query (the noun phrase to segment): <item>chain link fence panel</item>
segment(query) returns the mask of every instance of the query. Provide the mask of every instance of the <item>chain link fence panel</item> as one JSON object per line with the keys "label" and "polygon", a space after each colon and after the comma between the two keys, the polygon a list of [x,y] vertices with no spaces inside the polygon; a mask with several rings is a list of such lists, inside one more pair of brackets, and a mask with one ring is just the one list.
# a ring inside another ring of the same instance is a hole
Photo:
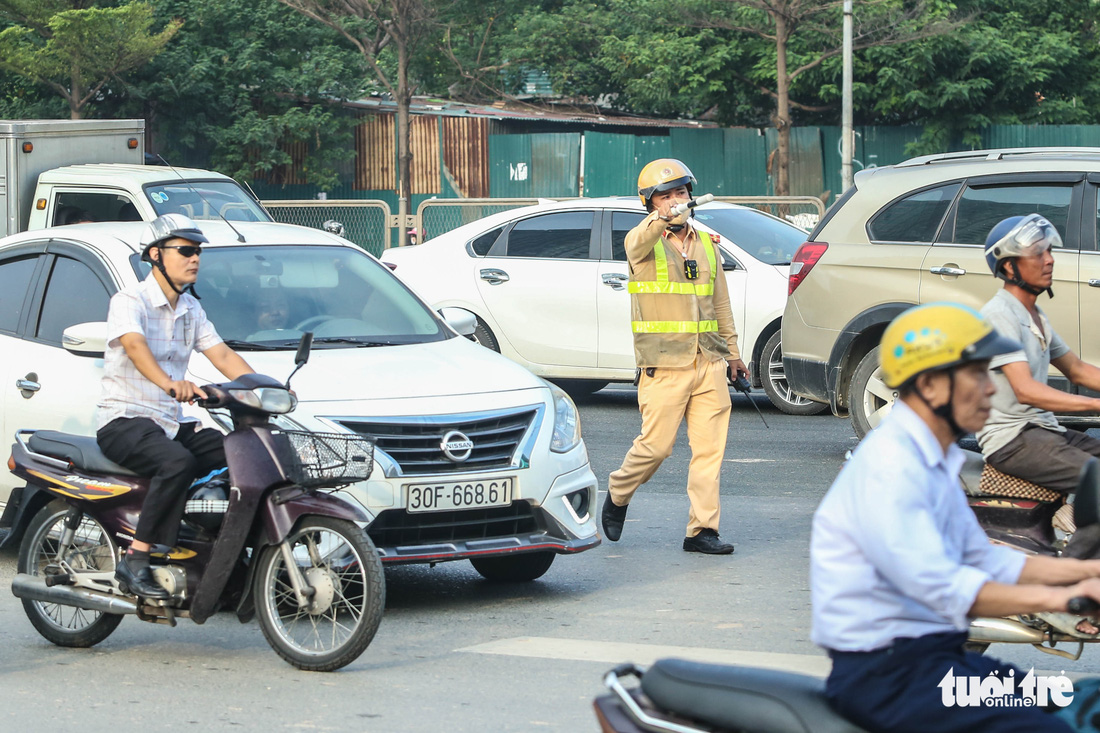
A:
{"label": "chain link fence panel", "polygon": [[262,202],[277,222],[322,229],[327,221],[335,221],[343,225],[343,237],[358,245],[375,256],[380,256],[383,250],[397,243],[392,237],[390,208],[386,202],[377,200],[354,199],[325,201],[307,200],[270,200]]}

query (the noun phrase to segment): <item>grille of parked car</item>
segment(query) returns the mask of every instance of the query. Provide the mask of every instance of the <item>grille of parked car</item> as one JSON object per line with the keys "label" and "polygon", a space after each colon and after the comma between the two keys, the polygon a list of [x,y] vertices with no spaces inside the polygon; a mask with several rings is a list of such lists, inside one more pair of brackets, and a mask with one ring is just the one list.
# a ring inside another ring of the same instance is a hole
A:
{"label": "grille of parked car", "polygon": [[[342,420],[342,426],[374,441],[377,452],[385,453],[400,469],[401,473],[407,476],[473,472],[511,467],[518,448],[537,413],[536,409],[525,408],[514,411],[496,411],[458,416],[428,417],[405,421]],[[455,460],[455,453],[461,456],[464,450],[451,451],[452,458],[444,452],[444,440],[462,442],[463,435],[472,445],[465,460]]]}
{"label": "grille of parked car", "polygon": [[383,510],[368,528],[368,534],[377,546],[385,548],[466,541],[537,533],[539,528],[531,504],[525,501],[515,501],[509,506],[503,507],[410,514],[403,509]]}

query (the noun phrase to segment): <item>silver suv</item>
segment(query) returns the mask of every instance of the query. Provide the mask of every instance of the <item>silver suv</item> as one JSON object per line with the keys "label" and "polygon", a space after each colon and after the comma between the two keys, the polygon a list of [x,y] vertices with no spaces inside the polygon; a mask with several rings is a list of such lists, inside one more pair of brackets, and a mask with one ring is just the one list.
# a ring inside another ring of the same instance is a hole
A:
{"label": "silver suv", "polygon": [[[1100,344],[1087,314],[1100,312],[1100,252],[1098,246],[1100,148],[1028,148],[965,152],[918,157],[896,165],[861,171],[852,186],[831,208],[794,257],[789,276],[789,296],[782,321],[783,357],[787,381],[795,393],[829,405],[836,416],[850,415],[856,434],[861,437],[890,409],[896,395],[880,380],[878,346],[883,330],[893,317],[913,304],[947,299],[979,308],[1003,285],[990,274],[984,259],[984,241],[991,228],[1005,217],[1039,212],[1057,226],[1066,247],[1056,253],[1054,298],[1041,303],[1057,330],[1074,351],[1089,363],[1100,363]],[[1071,389],[1064,377],[1053,373],[1051,385]]]}

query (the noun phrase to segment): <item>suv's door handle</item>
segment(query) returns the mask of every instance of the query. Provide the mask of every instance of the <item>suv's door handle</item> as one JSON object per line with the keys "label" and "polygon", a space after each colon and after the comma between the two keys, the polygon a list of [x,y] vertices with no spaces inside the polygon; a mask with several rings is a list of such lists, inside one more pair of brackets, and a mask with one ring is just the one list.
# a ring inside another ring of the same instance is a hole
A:
{"label": "suv's door handle", "polygon": [[1100,287],[1100,279],[1089,279],[1088,284],[1091,287]]}
{"label": "suv's door handle", "polygon": [[505,271],[497,269],[482,269],[480,272],[480,278],[494,285],[509,281],[510,277]]}
{"label": "suv's door handle", "polygon": [[619,273],[606,273],[602,275],[602,283],[609,286],[614,290],[623,290],[625,285],[622,285],[630,279],[627,275]]}
{"label": "suv's door handle", "polygon": [[41,389],[41,385],[37,381],[33,381],[30,379],[16,379],[16,387],[23,391],[36,392]]}
{"label": "suv's door handle", "polygon": [[961,268],[945,266],[930,267],[930,273],[940,275],[960,276],[966,274],[966,270]]}

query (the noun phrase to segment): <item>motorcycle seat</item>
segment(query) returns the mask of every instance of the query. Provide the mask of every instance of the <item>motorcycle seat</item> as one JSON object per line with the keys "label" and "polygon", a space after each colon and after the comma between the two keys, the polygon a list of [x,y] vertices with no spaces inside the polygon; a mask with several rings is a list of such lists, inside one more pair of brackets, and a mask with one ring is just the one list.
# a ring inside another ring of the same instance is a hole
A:
{"label": "motorcycle seat", "polygon": [[772,733],[867,733],[834,712],[825,698],[823,681],[812,676],[754,667],[709,664],[672,658],[659,660],[646,671],[641,681],[641,690],[660,708],[723,730],[766,730]]}
{"label": "motorcycle seat", "polygon": [[32,451],[48,456],[70,462],[74,468],[96,474],[109,474],[133,477],[140,475],[108,459],[100,450],[95,437],[74,435],[50,430],[40,430],[33,433],[27,443]]}

